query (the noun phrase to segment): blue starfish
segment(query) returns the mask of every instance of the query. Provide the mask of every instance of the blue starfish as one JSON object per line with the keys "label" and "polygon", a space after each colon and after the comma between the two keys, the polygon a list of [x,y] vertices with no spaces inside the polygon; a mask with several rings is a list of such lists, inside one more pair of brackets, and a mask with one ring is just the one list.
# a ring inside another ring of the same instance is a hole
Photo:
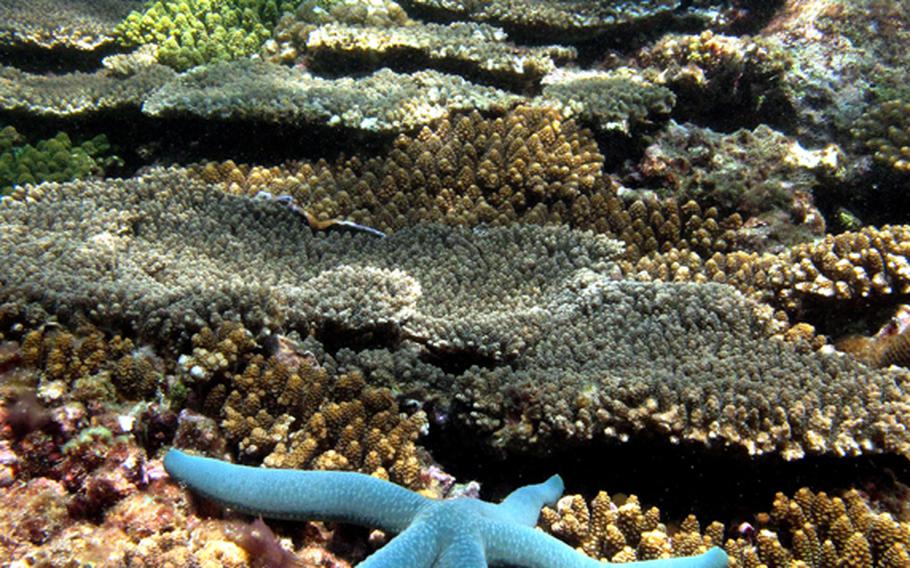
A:
{"label": "blue starfish", "polygon": [[[619,565],[595,561],[555,538],[535,528],[540,508],[545,504],[554,504],[564,490],[562,479],[556,474],[544,483],[522,487],[509,494],[499,505],[470,498],[433,500],[389,482],[359,473],[347,472],[270,469],[236,465],[214,459],[192,456],[171,448],[164,460],[164,466],[170,475],[197,493],[235,510],[277,519],[296,520],[320,519],[377,527],[384,531],[398,534],[385,546],[361,563],[357,568],[484,568],[489,565],[505,565],[526,568],[602,568]],[[654,568],[722,568],[727,566],[727,556],[720,548],[713,548],[700,556],[646,561],[621,565],[625,567]]]}

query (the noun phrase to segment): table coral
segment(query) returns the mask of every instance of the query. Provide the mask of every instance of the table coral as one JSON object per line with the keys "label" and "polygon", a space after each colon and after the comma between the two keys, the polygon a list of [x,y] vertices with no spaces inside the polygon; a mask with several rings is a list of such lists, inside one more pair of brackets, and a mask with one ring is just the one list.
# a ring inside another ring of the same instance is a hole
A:
{"label": "table coral", "polygon": [[92,73],[78,72],[54,75],[28,73],[11,67],[0,67],[0,108],[6,111],[17,111],[39,116],[69,117],[127,108],[139,108],[146,97],[174,76],[174,71],[159,65],[151,65],[125,77],[107,70],[97,71]]}
{"label": "table coral", "polygon": [[671,17],[679,4],[677,0],[648,0],[631,2],[623,0],[598,0],[593,2],[584,0],[496,0],[484,2],[476,2],[468,0],[410,0],[404,4],[431,13],[443,13],[455,18],[489,22],[525,33],[533,32],[537,37],[558,38],[562,41],[577,41],[631,28],[646,29],[657,21]]}
{"label": "table coral", "polygon": [[790,313],[797,313],[811,303],[841,302],[848,306],[867,301],[901,297],[910,290],[910,251],[908,247],[910,227],[902,225],[863,228],[859,231],[826,236],[818,242],[795,245],[777,254],[734,252],[704,258],[681,251],[672,251],[664,255],[643,258],[623,268],[629,274],[645,274],[662,279],[726,282],[748,293],[756,295],[766,302]]}
{"label": "table coral", "polygon": [[119,21],[132,10],[141,7],[143,0],[31,0],[27,3],[17,0],[1,0],[0,5],[0,44],[15,48],[38,47],[46,49],[61,48],[88,51],[97,49],[114,41],[114,30]]}
{"label": "table coral", "polygon": [[[754,304],[727,285],[631,282],[619,279],[622,245],[605,237],[566,229],[528,226],[470,229],[418,226],[378,240],[365,235],[315,234],[291,212],[279,205],[230,195],[164,169],[136,179],[37,186],[23,196],[30,204],[8,199],[0,211],[3,302],[51,310],[64,321],[81,316],[167,344],[181,343],[207,324],[236,318],[255,335],[266,329],[298,332],[332,344],[340,365],[361,371],[370,383],[418,391],[451,409],[451,418],[500,451],[536,452],[556,440],[579,442],[597,438],[627,438],[643,430],[707,445],[732,444],[754,454],[777,452],[789,460],[813,454],[908,453],[910,441],[900,424],[907,420],[906,372],[871,370],[847,357],[815,352],[774,339],[780,328],[768,307]],[[41,245],[41,256],[25,252]]]}
{"label": "table coral", "polygon": [[631,138],[640,131],[652,128],[668,119],[676,101],[674,94],[668,89],[648,79],[632,68],[621,68],[605,72],[584,72],[558,71],[544,79],[544,88],[541,96],[533,104],[555,107],[566,117],[573,117],[601,132],[616,133]]}
{"label": "table coral", "polygon": [[319,219],[348,218],[386,231],[398,230],[426,220],[461,225],[481,222],[503,224],[515,221],[558,223],[565,220],[586,228],[597,221],[597,213],[584,206],[585,199],[605,191],[602,175],[603,158],[591,133],[552,110],[520,107],[498,118],[484,118],[478,111],[446,118],[412,135],[400,134],[385,157],[340,159],[334,164],[319,162],[294,162],[278,168],[249,167],[228,162],[190,167],[190,175],[224,185],[227,193],[253,195],[264,189],[289,195]]}
{"label": "table coral", "polygon": [[290,68],[262,61],[241,60],[198,67],[180,76],[151,95],[143,104],[143,111],[153,117],[176,116],[261,121],[272,123],[316,123],[382,133],[396,132],[417,128],[456,110],[485,109],[504,109],[519,101],[518,97],[493,88],[474,85],[461,78],[429,70],[400,75],[385,68],[365,77],[354,78],[324,79],[297,68]]}
{"label": "table coral", "polygon": [[[569,568],[605,566],[551,537],[534,529],[541,506],[554,502],[563,492],[563,483],[557,474],[542,484],[524,486],[512,492],[498,505],[470,498],[434,501],[382,480],[356,473],[266,469],[238,466],[204,457],[195,457],[173,449],[165,457],[164,464],[170,475],[201,494],[231,508],[272,518],[299,520],[317,518],[376,526],[383,530],[400,534],[358,566],[376,568],[402,566],[483,568],[489,563],[541,568],[557,565]],[[643,565],[652,568],[720,568],[727,565],[727,555],[717,547],[696,557],[655,560]]]}
{"label": "table coral", "polygon": [[309,34],[306,46],[307,62],[313,69],[366,68],[388,67],[410,69],[416,66],[434,68],[462,74],[467,78],[508,88],[535,87],[543,76],[555,69],[557,63],[563,64],[575,59],[576,49],[556,46],[526,47],[507,42],[507,36],[502,30],[485,24],[456,22],[448,25],[432,24],[416,24],[391,28],[330,24],[318,27]]}

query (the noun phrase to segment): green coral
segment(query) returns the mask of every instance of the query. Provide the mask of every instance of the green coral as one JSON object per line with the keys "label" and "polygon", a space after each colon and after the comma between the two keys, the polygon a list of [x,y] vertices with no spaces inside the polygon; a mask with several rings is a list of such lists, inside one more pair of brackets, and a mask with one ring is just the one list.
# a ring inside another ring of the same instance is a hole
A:
{"label": "green coral", "polygon": [[0,195],[5,195],[16,185],[40,183],[46,181],[67,181],[93,175],[101,175],[107,167],[121,163],[120,158],[110,155],[111,147],[106,137],[102,134],[77,146],[73,145],[69,135],[61,132],[52,138],[40,141],[33,145],[26,143],[23,137],[11,125],[0,130]]}
{"label": "green coral", "polygon": [[279,18],[285,10],[293,9],[294,3],[290,0],[159,0],[148,3],[144,11],[131,13],[117,28],[116,35],[121,44],[128,47],[151,44],[157,45],[159,62],[181,70],[214,61],[225,61],[241,58],[258,52],[263,43],[271,37],[271,33]]}

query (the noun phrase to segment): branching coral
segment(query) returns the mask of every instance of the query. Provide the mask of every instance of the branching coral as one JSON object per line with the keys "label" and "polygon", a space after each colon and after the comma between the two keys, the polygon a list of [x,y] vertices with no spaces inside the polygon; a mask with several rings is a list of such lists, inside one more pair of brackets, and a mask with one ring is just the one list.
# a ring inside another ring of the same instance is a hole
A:
{"label": "branching coral", "polygon": [[[558,228],[523,226],[464,229],[422,225],[380,239],[348,234],[314,234],[298,217],[280,205],[225,194],[221,189],[187,181],[179,172],[158,170],[138,179],[39,186],[26,193],[29,204],[9,199],[0,212],[3,301],[51,310],[64,320],[82,317],[136,330],[140,336],[178,343],[205,326],[236,319],[254,333],[294,330],[333,342],[339,365],[361,371],[370,383],[417,391],[451,409],[452,417],[496,448],[535,451],[558,439],[579,442],[596,437],[628,437],[644,430],[705,444],[730,443],[754,453],[778,452],[790,459],[809,453],[852,455],[873,452],[910,453],[910,439],[901,424],[910,418],[904,385],[909,376],[897,371],[873,371],[847,357],[822,353],[774,339],[780,329],[770,312],[725,285],[628,282],[618,279],[622,245],[601,236]],[[840,252],[843,244],[835,239],[824,245]]]}
{"label": "branching coral", "polygon": [[105,135],[100,135],[79,145],[74,145],[68,135],[62,132],[50,139],[40,141],[33,145],[24,143],[22,136],[11,126],[0,130],[0,195],[7,194],[14,185],[31,184],[47,181],[67,181],[94,175],[104,175],[104,169],[120,163],[119,158],[110,154],[111,147]]}
{"label": "branching coral", "polygon": [[344,470],[359,471],[388,479],[415,489],[422,487],[421,464],[414,443],[427,418],[422,414],[401,415],[394,397],[388,389],[367,386],[359,373],[354,372],[338,376],[330,375],[310,353],[304,351],[288,339],[278,336],[269,338],[273,353],[267,357],[257,353],[258,347],[248,332],[235,323],[221,324],[216,333],[205,327],[193,337],[193,356],[181,358],[181,365],[194,389],[206,391],[204,406],[209,412],[218,414],[229,442],[236,446],[243,461],[261,461],[270,467]]}
{"label": "branching coral", "polygon": [[712,545],[724,547],[730,557],[729,568],[756,568],[760,566],[822,568],[837,566],[845,568],[896,568],[910,563],[910,524],[896,520],[888,513],[877,512],[862,493],[852,488],[839,497],[801,488],[792,498],[778,492],[769,513],[757,514],[753,524],[744,523],[738,531],[725,531],[723,524],[715,521],[702,529],[696,517],[691,514],[672,531],[663,521],[657,508],[644,509],[634,495],[619,503],[602,491],[589,502],[579,495],[564,496],[554,508],[543,508],[540,526],[593,556],[618,562],[694,554]]}
{"label": "branching coral", "polygon": [[872,152],[877,161],[897,172],[906,174],[910,172],[910,117],[910,102],[902,99],[896,99],[883,102],[872,106],[856,123],[853,130],[853,135],[865,144],[866,148]]}
{"label": "branching coral", "polygon": [[500,118],[488,119],[475,112],[442,120],[414,135],[400,135],[386,158],[342,159],[331,165],[325,162],[289,164],[283,168],[243,167],[229,162],[193,167],[190,173],[213,183],[223,183],[229,193],[253,195],[262,190],[291,195],[319,219],[348,218],[386,231],[401,229],[422,221],[436,221],[450,224],[507,223],[512,221],[594,223],[595,217],[583,204],[606,189],[602,177],[602,157],[590,132],[551,110],[520,107]]}
{"label": "branching coral", "polygon": [[271,31],[283,10],[292,8],[293,2],[282,0],[183,0],[176,2],[158,1],[150,4],[141,12],[132,12],[116,30],[120,43],[129,47],[148,44],[158,44],[157,57],[160,62],[178,69],[184,69],[210,62],[236,59],[258,52],[262,45],[271,35]]}

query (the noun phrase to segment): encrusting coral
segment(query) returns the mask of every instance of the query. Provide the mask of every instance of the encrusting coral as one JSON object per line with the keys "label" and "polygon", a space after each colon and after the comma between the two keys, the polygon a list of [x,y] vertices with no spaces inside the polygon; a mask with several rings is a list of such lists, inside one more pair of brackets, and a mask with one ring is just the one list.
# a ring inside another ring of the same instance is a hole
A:
{"label": "encrusting coral", "polygon": [[786,109],[790,96],[782,79],[793,65],[792,56],[775,40],[763,37],[743,38],[719,35],[706,31],[698,35],[666,35],[661,40],[641,51],[636,57],[637,63],[654,73],[655,81],[672,89],[677,96],[676,110],[684,117],[711,116],[718,113],[730,114],[734,109],[754,121],[759,116],[776,116]]}
{"label": "encrusting coral", "polygon": [[501,450],[534,451],[557,439],[576,443],[596,437],[625,438],[642,431],[709,444],[733,444],[753,453],[779,452],[790,460],[811,453],[857,454],[910,452],[905,423],[909,406],[902,387],[909,375],[897,370],[873,371],[846,356],[813,352],[809,346],[774,339],[780,329],[768,310],[722,284],[634,283],[619,279],[622,245],[605,237],[561,228],[521,226],[468,229],[420,225],[381,239],[349,234],[314,234],[297,216],[278,204],[230,195],[173,171],[159,170],[137,179],[46,184],[31,189],[20,200],[7,200],[0,211],[3,301],[26,308],[51,310],[64,321],[81,316],[155,341],[184,342],[206,325],[216,326],[226,319],[241,321],[253,334],[295,331],[333,342],[338,363],[348,370],[359,369],[372,386],[391,386],[432,399],[485,442]]}

